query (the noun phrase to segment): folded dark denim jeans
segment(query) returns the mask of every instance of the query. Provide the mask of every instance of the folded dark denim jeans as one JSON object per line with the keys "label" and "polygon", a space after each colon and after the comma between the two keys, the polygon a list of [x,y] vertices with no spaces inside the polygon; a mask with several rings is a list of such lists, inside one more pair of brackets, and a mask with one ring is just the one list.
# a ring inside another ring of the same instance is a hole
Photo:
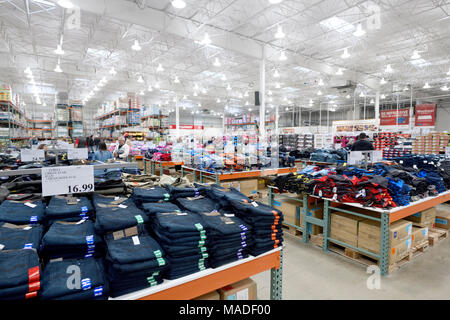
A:
{"label": "folded dark denim jeans", "polygon": [[146,203],[142,204],[142,207],[145,212],[150,216],[151,216],[157,213],[174,212],[181,212],[181,209],[176,205],[170,202],[166,202],[164,203]]}
{"label": "folded dark denim jeans", "polygon": [[134,187],[133,192],[131,197],[135,200],[136,204],[138,204],[150,202],[167,201],[171,200],[170,195],[170,194],[167,189],[164,188],[159,186],[156,186],[148,189],[140,188],[135,188]]}
{"label": "folded dark denim jeans", "polygon": [[[103,261],[91,258],[85,259],[72,259],[60,261],[49,262],[46,266],[42,279],[42,289],[41,294],[42,300],[61,298],[70,296],[76,299],[92,299],[98,296],[105,296],[105,286],[107,286],[106,280],[104,274],[105,273]],[[73,276],[76,272],[72,270],[80,270],[80,282],[75,282],[77,278]],[[74,285],[68,288],[68,284]]]}
{"label": "folded dark denim jeans", "polygon": [[187,212],[185,213],[155,213],[155,222],[163,231],[168,233],[189,232],[198,232],[202,230],[205,230],[202,224],[203,220],[199,215],[194,213]]}
{"label": "folded dark denim jeans", "polygon": [[190,200],[186,198],[180,198],[176,200],[177,204],[178,204],[182,211],[187,211],[195,213],[209,212],[220,209],[220,204],[217,202],[209,198],[205,197],[204,198],[192,199]]}
{"label": "folded dark denim jeans", "polygon": [[4,246],[2,250],[17,250],[27,248],[33,248],[39,251],[40,249],[41,240],[43,231],[43,227],[40,225],[24,225],[20,226],[7,223],[0,223],[0,245]]}
{"label": "folded dark denim jeans", "polygon": [[36,250],[32,249],[20,250],[0,251],[0,288],[9,288],[31,283],[34,282],[39,281],[41,276],[41,269],[38,255]]}
{"label": "folded dark denim jeans", "polygon": [[[28,202],[19,202],[7,200],[0,205],[0,222],[8,222],[14,224],[38,224],[42,222],[44,215],[44,206],[42,201]],[[30,207],[26,204],[36,205],[34,208]]]}
{"label": "folded dark denim jeans", "polygon": [[133,237],[126,237],[115,240],[112,235],[108,235],[105,237],[108,253],[107,260],[119,264],[126,264],[146,261],[161,258],[164,256],[164,252],[160,245],[150,236],[150,235],[141,233],[137,235],[139,242],[136,246]]}
{"label": "folded dark denim jeans", "polygon": [[182,198],[191,197],[195,197],[206,194],[206,188],[204,187],[188,188],[190,187],[176,187],[168,186],[167,189],[171,195],[172,199]]}
{"label": "folded dark denim jeans", "polygon": [[233,188],[226,189],[220,186],[216,185],[212,185],[207,191],[208,196],[212,199],[216,200],[217,201],[221,201],[222,206],[225,207],[229,206],[231,200],[239,201],[243,201],[251,202],[251,200],[246,196],[239,191],[237,189]]}
{"label": "folded dark denim jeans", "polygon": [[45,211],[45,218],[47,222],[52,221],[66,219],[80,218],[88,216],[92,216],[94,209],[89,199],[85,197],[80,197],[76,204],[67,204],[67,201],[65,197],[53,196],[50,201],[48,206]]}
{"label": "folded dark denim jeans", "polygon": [[129,275],[129,273],[133,273],[138,272],[144,270],[156,270],[160,268],[163,269],[163,267],[168,266],[168,262],[165,256],[162,260],[155,259],[132,263],[126,264],[110,263],[111,272],[115,272],[116,274],[125,275]]}
{"label": "folded dark denim jeans", "polygon": [[21,296],[23,300],[24,299],[26,294],[35,291],[39,290],[40,286],[40,283],[41,282],[37,281],[30,284],[23,284],[18,286],[6,288],[0,288],[0,300],[4,299],[5,298],[10,298],[18,296]]}
{"label": "folded dark denim jeans", "polygon": [[246,231],[250,231],[251,227],[243,222],[244,221],[235,216],[228,216],[219,212],[210,212],[208,213],[204,212],[200,214],[204,222],[204,225],[208,231],[208,236],[217,236],[238,235]]}

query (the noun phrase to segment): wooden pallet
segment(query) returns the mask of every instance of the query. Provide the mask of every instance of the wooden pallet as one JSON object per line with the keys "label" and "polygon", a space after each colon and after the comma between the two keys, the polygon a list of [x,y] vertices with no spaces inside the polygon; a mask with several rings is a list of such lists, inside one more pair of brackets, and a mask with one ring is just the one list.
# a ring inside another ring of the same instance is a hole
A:
{"label": "wooden pallet", "polygon": [[432,246],[433,246],[439,243],[443,240],[447,238],[448,236],[449,231],[445,229],[435,228],[433,229],[429,229],[428,232],[428,237],[429,245]]}
{"label": "wooden pallet", "polygon": [[[374,265],[379,265],[379,260],[369,255],[359,252],[347,247],[345,247],[331,241],[329,241],[329,250],[352,260],[367,266]],[[411,261],[413,253],[409,252],[400,260],[396,262],[389,265],[388,268],[388,274],[391,274],[393,272],[406,265]]]}
{"label": "wooden pallet", "polygon": [[322,247],[323,245],[323,234],[319,234],[315,235],[310,235],[310,242],[315,245],[319,247]]}
{"label": "wooden pallet", "polygon": [[289,225],[283,224],[282,225],[282,229],[283,227],[284,231],[294,236],[297,236],[302,237],[303,233],[303,232]]}
{"label": "wooden pallet", "polygon": [[427,250],[429,249],[429,242],[428,240],[424,240],[422,243],[418,244],[415,246],[411,248],[412,259],[413,258],[419,256]]}

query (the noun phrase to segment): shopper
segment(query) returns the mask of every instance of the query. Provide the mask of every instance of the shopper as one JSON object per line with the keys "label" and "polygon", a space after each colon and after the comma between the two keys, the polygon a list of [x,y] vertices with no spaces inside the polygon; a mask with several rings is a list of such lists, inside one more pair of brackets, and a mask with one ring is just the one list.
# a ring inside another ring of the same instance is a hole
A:
{"label": "shopper", "polygon": [[47,145],[46,144],[42,144],[40,145],[39,145],[37,149],[40,150],[42,150],[47,151],[48,149]]}
{"label": "shopper", "polygon": [[98,151],[99,150],[99,146],[101,142],[100,138],[97,135],[94,139],[94,151]]}
{"label": "shopper", "polygon": [[88,146],[87,139],[85,137],[79,136],[81,137],[78,137],[74,145],[74,148],[87,148]]}
{"label": "shopper", "polygon": [[364,133],[361,133],[359,136],[357,141],[353,143],[352,148],[351,146],[351,151],[367,151],[374,150],[374,147],[372,143],[368,140],[368,136]]}
{"label": "shopper", "polygon": [[130,147],[126,142],[124,137],[120,137],[118,140],[118,142],[114,151],[114,156],[116,159],[127,160],[129,155],[130,149]]}
{"label": "shopper", "polygon": [[100,142],[99,146],[99,150],[94,153],[93,161],[94,160],[105,162],[110,159],[114,159],[114,157],[112,153],[108,150],[105,142]]}

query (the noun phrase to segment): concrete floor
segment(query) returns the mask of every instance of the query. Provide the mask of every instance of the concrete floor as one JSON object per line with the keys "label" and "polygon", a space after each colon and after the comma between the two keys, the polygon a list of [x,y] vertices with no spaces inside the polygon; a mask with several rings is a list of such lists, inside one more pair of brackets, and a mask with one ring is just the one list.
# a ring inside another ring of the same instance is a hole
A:
{"label": "concrete floor", "polygon": [[[366,266],[353,261],[332,252],[324,253],[322,249],[311,244],[302,244],[301,239],[285,232],[285,238],[283,260],[283,282],[282,297],[289,300],[304,299],[435,299],[450,299],[450,239],[444,240],[432,247],[403,267],[388,276],[381,277],[380,289],[369,290],[367,286],[367,280],[371,274],[366,273]],[[265,300],[270,298],[270,271],[266,271],[251,278],[257,283],[258,293],[258,299]]]}

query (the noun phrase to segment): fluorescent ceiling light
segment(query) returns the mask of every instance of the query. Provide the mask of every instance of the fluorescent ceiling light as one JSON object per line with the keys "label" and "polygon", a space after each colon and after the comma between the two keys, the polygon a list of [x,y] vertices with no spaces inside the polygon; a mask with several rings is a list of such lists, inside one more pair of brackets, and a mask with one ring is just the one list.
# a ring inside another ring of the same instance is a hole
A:
{"label": "fluorescent ceiling light", "polygon": [[214,63],[212,64],[216,67],[220,67],[221,65],[220,61],[216,56]]}
{"label": "fluorescent ceiling light", "polygon": [[58,63],[56,67],[55,67],[54,71],[58,73],[62,73],[63,71]]}
{"label": "fluorescent ceiling light", "polygon": [[232,89],[229,83],[226,88],[226,90],[230,91]]}
{"label": "fluorescent ceiling light", "polygon": [[269,3],[274,4],[278,4],[282,2],[284,0],[269,0]]}
{"label": "fluorescent ceiling light", "polygon": [[222,81],[227,81],[227,78],[225,74],[223,74],[221,78]]}
{"label": "fluorescent ceiling light", "polygon": [[423,87],[423,89],[429,89],[430,87],[429,83],[427,81]]}
{"label": "fluorescent ceiling light", "polygon": [[342,53],[341,58],[346,59],[350,57],[350,55],[348,51],[348,48],[345,48],[343,54]]}
{"label": "fluorescent ceiling light", "polygon": [[186,7],[186,2],[182,0],[175,0],[171,1],[172,6],[177,9],[182,9]]}
{"label": "fluorescent ceiling light", "polygon": [[141,97],[142,96],[145,94],[143,90],[141,90],[140,93]]}
{"label": "fluorescent ceiling light", "polygon": [[343,75],[343,71],[342,68],[339,68],[337,72],[336,71],[336,75]]}
{"label": "fluorescent ceiling light", "polygon": [[412,60],[416,60],[421,58],[421,56],[417,50],[415,50],[414,49],[413,54],[411,57]]}
{"label": "fluorescent ceiling light", "polygon": [[320,89],[317,93],[318,96],[319,94],[319,96],[323,94]]}
{"label": "fluorescent ceiling light", "polygon": [[268,95],[271,96],[273,94],[271,90],[268,90]]}
{"label": "fluorescent ceiling light", "polygon": [[148,90],[149,92],[153,92],[153,87],[150,85],[149,84]]}
{"label": "fluorescent ceiling light", "polygon": [[382,85],[387,83],[387,82],[384,78],[384,77],[380,80],[380,84]]}
{"label": "fluorescent ceiling light", "polygon": [[443,85],[445,86],[441,87],[441,90],[443,91],[447,91],[450,89],[446,86],[448,85]]}
{"label": "fluorescent ceiling light", "polygon": [[404,91],[408,91],[409,89],[410,88],[406,85],[403,90]]}
{"label": "fluorescent ceiling light", "polygon": [[365,97],[365,95],[362,91],[359,96],[360,97]]}
{"label": "fluorescent ceiling light", "polygon": [[160,85],[159,82],[156,82],[154,86],[156,89],[160,89]]}
{"label": "fluorescent ceiling light", "polygon": [[383,94],[381,94],[380,99],[384,99],[387,97]]}
{"label": "fluorescent ceiling light", "polygon": [[143,83],[144,81],[144,80],[142,76],[143,75],[140,75],[137,81],[140,83]]}
{"label": "fluorescent ceiling light", "polygon": [[174,83],[180,83],[180,81],[178,77],[179,76],[175,76]]}
{"label": "fluorescent ceiling light", "polygon": [[348,99],[352,98],[351,97],[349,94],[345,97]]}
{"label": "fluorescent ceiling light", "polygon": [[421,58],[418,59],[409,61],[409,63],[410,63],[415,66],[420,67],[428,66],[432,64]]}
{"label": "fluorescent ceiling light", "polygon": [[132,45],[132,50],[136,51],[140,51],[142,48],[140,45],[138,40],[136,39],[134,42],[133,47]]}
{"label": "fluorescent ceiling light", "polygon": [[385,72],[388,73],[392,73],[393,71],[393,70],[390,64],[389,63],[386,67]]}
{"label": "fluorescent ceiling light", "polygon": [[281,25],[278,25],[277,32],[275,34],[275,38],[277,39],[281,39],[285,37],[285,33],[283,32],[282,27]]}
{"label": "fluorescent ceiling light", "polygon": [[353,34],[353,35],[357,37],[361,37],[365,35],[366,33],[366,31],[362,28],[362,24],[360,23],[359,23],[356,30]]}
{"label": "fluorescent ceiling light", "polygon": [[163,72],[164,70],[164,69],[161,64],[159,64],[156,70],[158,72]]}
{"label": "fluorescent ceiling light", "polygon": [[198,95],[197,91],[196,93],[195,91],[193,94],[194,97],[197,97]]}
{"label": "fluorescent ceiling light", "polygon": [[332,30],[343,33],[352,31],[356,28],[351,24],[347,23],[346,21],[335,16],[330,18],[329,18],[320,22],[320,24],[331,30]]}
{"label": "fluorescent ceiling light", "polygon": [[280,76],[279,72],[277,71],[279,70],[275,70],[274,74],[272,75],[276,78],[279,78]]}
{"label": "fluorescent ceiling light", "polygon": [[208,45],[212,43],[212,42],[208,34],[209,33],[205,33],[203,40],[201,42],[202,45]]}
{"label": "fluorescent ceiling light", "polygon": [[199,90],[199,87],[197,83],[195,83],[194,86],[194,90]]}
{"label": "fluorescent ceiling light", "polygon": [[287,59],[286,55],[284,51],[281,51],[279,58],[280,61],[286,61]]}
{"label": "fluorescent ceiling light", "polygon": [[449,70],[447,73],[447,75],[449,75],[450,77],[450,67]]}
{"label": "fluorescent ceiling light", "polygon": [[99,91],[99,89],[96,85],[93,90],[95,91]]}
{"label": "fluorescent ceiling light", "polygon": [[114,67],[112,67],[109,72],[111,75],[116,75],[117,73]]}
{"label": "fluorescent ceiling light", "polygon": [[320,79],[318,83],[319,86],[324,86],[324,83],[322,79]]}
{"label": "fluorescent ceiling light", "polygon": [[248,91],[245,91],[244,96],[244,97],[248,97],[249,95]]}
{"label": "fluorescent ceiling light", "polygon": [[371,99],[369,103],[372,104],[374,104],[374,102],[375,104],[374,99]]}
{"label": "fluorescent ceiling light", "polygon": [[217,98],[216,102],[219,103],[221,102],[220,98]]}
{"label": "fluorescent ceiling light", "polygon": [[32,74],[32,72],[29,66],[24,70],[24,73],[28,74]]}
{"label": "fluorescent ceiling light", "polygon": [[73,3],[69,0],[60,0],[56,3],[58,3],[58,5],[66,9],[70,9],[74,7]]}
{"label": "fluorescent ceiling light", "polygon": [[59,45],[57,45],[57,49],[55,50],[54,51],[55,54],[60,55],[64,55],[65,53],[63,49],[62,51],[62,47],[59,43]]}

